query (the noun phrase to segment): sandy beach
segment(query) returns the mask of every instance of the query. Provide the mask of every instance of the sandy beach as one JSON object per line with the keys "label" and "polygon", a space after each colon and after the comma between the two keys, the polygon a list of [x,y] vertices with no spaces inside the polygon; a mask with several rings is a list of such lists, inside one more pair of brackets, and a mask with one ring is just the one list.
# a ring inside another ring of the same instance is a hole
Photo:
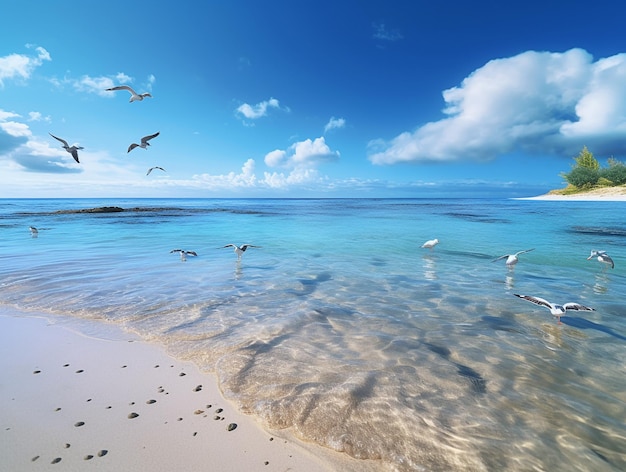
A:
{"label": "sandy beach", "polygon": [[543,195],[530,197],[516,198],[519,200],[551,200],[566,201],[570,200],[575,201],[626,201],[626,187],[622,186],[617,187],[608,187],[595,189],[587,192],[568,195],[562,195],[555,193],[548,193]]}
{"label": "sandy beach", "polygon": [[89,333],[90,324],[73,321],[50,322],[47,318],[8,316],[4,311],[0,313],[0,356],[3,374],[0,383],[0,469],[13,472],[37,470],[162,471],[314,471],[361,470],[368,464],[316,446],[306,448],[286,435],[266,431],[252,418],[237,412],[236,408],[224,400],[213,377],[198,370],[194,364],[173,359],[160,347],[143,342],[133,335],[107,325],[104,331],[98,326],[97,336]]}

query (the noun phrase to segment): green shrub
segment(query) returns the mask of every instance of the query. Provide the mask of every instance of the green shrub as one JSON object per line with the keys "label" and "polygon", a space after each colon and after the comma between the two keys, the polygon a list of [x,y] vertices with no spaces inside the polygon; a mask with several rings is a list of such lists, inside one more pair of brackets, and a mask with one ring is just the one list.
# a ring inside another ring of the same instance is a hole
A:
{"label": "green shrub", "polygon": [[563,177],[572,185],[578,188],[590,188],[594,186],[598,181],[600,177],[600,171],[586,167],[576,166],[568,173],[563,174]]}
{"label": "green shrub", "polygon": [[600,176],[610,181],[615,185],[622,185],[626,184],[626,165],[621,163],[617,163],[608,168],[605,168],[600,171]]}
{"label": "green shrub", "polygon": [[606,178],[601,176],[596,183],[597,186],[600,187],[611,187],[616,185],[611,181]]}

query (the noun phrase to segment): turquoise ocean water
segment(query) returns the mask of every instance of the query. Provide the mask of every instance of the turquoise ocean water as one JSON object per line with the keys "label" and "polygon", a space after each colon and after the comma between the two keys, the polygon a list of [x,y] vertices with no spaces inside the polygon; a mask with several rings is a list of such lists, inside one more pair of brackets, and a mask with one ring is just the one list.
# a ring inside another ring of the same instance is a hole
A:
{"label": "turquoise ocean water", "polygon": [[[0,199],[0,305],[16,312],[93,320],[94,329],[104,321],[122,326],[215,373],[225,396],[272,428],[290,428],[298,437],[357,457],[381,460],[381,470],[486,471],[517,470],[626,471],[626,202],[558,202],[517,200],[339,199],[317,200],[122,199],[16,200]],[[514,293],[539,296],[558,303],[577,302],[596,308],[593,312],[569,312],[559,325],[547,310],[515,297]],[[603,269],[599,262],[585,260],[592,249],[606,250],[615,260],[615,269]],[[57,211],[119,205],[128,211],[107,214],[61,213]],[[531,248],[512,271],[494,257]],[[230,242],[256,244],[238,261],[232,249],[219,249]],[[170,252],[174,247],[198,252],[185,262]],[[424,241],[437,237],[441,243],[432,251],[420,247]],[[38,238],[30,237],[29,225],[39,228]]]}

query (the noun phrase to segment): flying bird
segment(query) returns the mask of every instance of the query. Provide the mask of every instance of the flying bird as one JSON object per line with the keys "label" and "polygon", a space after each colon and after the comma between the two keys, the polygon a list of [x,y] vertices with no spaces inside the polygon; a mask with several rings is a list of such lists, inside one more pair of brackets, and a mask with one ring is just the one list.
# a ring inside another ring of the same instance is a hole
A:
{"label": "flying bird", "polygon": [[221,248],[234,247],[234,251],[237,255],[239,261],[240,260],[243,254],[247,249],[251,247],[256,248],[260,248],[260,246],[257,246],[249,244],[244,244],[240,246],[231,243],[224,246]]}
{"label": "flying bird", "polygon": [[190,251],[179,249],[174,249],[170,251],[170,255],[172,253],[176,253],[176,252],[180,253],[180,258],[182,262],[186,261],[186,256],[197,256],[197,253],[194,251]]}
{"label": "flying bird", "polygon": [[38,236],[39,231],[38,230],[36,227],[30,226],[29,228],[31,235],[33,238],[37,238]]}
{"label": "flying bird", "polygon": [[551,303],[544,299],[537,297],[524,295],[514,294],[515,296],[540,306],[544,306],[550,310],[551,314],[557,317],[559,323],[561,322],[560,317],[565,314],[567,310],[580,311],[595,311],[595,309],[576,303],[569,302],[562,305]]}
{"label": "flying bird", "polygon": [[515,266],[515,264],[517,264],[519,260],[518,256],[521,254],[529,252],[534,250],[534,248],[526,250],[520,251],[514,254],[509,254],[501,256],[493,260],[492,262],[495,262],[500,260],[506,258],[506,262],[505,263],[507,267],[511,268]]}
{"label": "flying bird", "polygon": [[76,151],[81,150],[85,148],[78,146],[74,145],[70,147],[66,141],[53,135],[49,133],[52,137],[61,142],[63,145],[62,147],[69,153],[71,154],[74,159],[77,163],[80,163],[78,156],[78,152]]}
{"label": "flying bird", "polygon": [[140,144],[132,143],[129,147],[127,153],[128,153],[135,148],[138,147],[145,149],[151,144],[148,141],[156,137],[160,134],[160,132],[154,133],[156,134],[145,136],[143,137]]}
{"label": "flying bird", "polygon": [[434,240],[429,240],[424,243],[421,247],[423,248],[427,248],[432,250],[439,242],[439,240],[437,239],[432,239]]}
{"label": "flying bird", "polygon": [[149,168],[146,175],[149,175],[153,170],[158,169],[165,172],[167,171],[163,168],[158,166],[153,167]]}
{"label": "flying bird", "polygon": [[604,251],[592,250],[590,256],[586,259],[589,260],[596,258],[601,263],[605,265],[604,267],[610,266],[613,270],[614,266],[614,262],[610,256],[608,255],[606,251]]}
{"label": "flying bird", "polygon": [[129,86],[125,85],[121,85],[106,89],[106,91],[110,91],[127,90],[131,95],[131,97],[129,101],[131,103],[134,101],[142,101],[144,98],[153,96],[149,93],[146,93],[138,94]]}

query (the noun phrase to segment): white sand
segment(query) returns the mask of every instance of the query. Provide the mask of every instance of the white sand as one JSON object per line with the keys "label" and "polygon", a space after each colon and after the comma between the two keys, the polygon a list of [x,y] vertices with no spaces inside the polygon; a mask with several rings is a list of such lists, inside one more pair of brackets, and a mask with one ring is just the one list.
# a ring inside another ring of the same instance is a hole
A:
{"label": "white sand", "polygon": [[587,192],[568,195],[561,195],[549,193],[547,194],[538,196],[521,198],[516,198],[519,200],[534,200],[577,201],[626,201],[626,187],[622,186],[610,187],[595,189]]}
{"label": "white sand", "polygon": [[[6,308],[0,314],[0,470],[13,472],[37,470],[160,471],[305,471],[366,470],[373,465],[314,445],[305,447],[282,432],[278,435],[263,430],[252,417],[241,414],[221,396],[214,377],[200,372],[193,363],[176,361],[158,346],[148,344],[114,327],[98,328],[98,338],[77,332],[76,327],[89,329],[89,323],[64,322],[52,324],[45,318],[7,316]],[[238,425],[228,432],[230,423]]]}

